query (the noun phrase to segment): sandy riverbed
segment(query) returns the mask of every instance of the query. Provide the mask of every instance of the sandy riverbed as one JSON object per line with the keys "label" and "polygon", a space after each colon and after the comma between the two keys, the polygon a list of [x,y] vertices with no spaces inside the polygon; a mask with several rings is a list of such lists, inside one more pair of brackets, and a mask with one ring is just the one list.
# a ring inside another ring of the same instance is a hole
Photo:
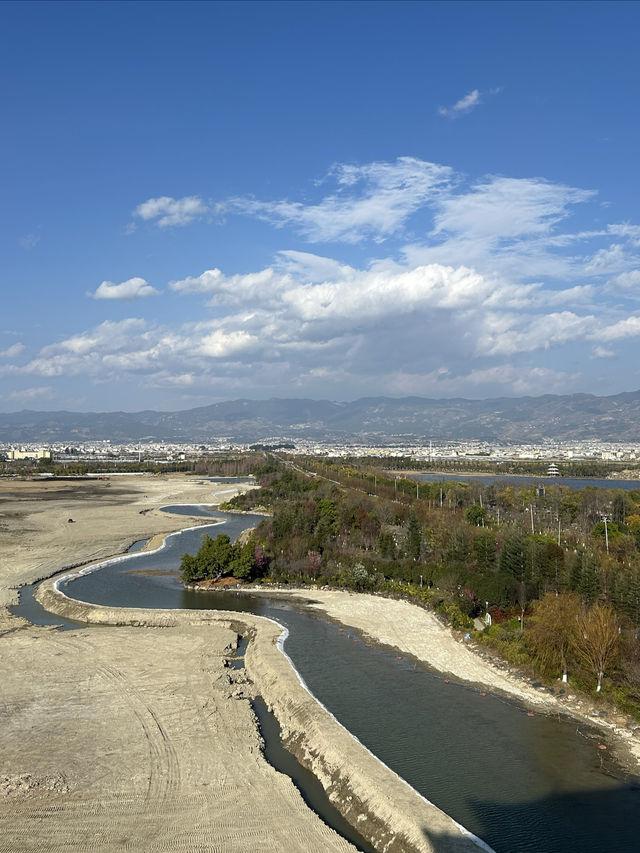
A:
{"label": "sandy riverbed", "polygon": [[[152,476],[92,482],[1,482],[0,494],[0,670],[3,687],[0,709],[0,813],[3,823],[0,851],[102,851],[121,850],[188,851],[345,851],[354,849],[308,809],[288,778],[274,771],[262,757],[257,727],[247,698],[259,690],[281,721],[284,737],[322,780],[336,803],[376,840],[377,850],[465,852],[478,848],[448,817],[425,801],[363,749],[304,690],[277,645],[280,628],[257,617],[194,611],[137,611],[89,606],[81,613],[77,605],[51,592],[52,608],[100,625],[66,633],[31,626],[11,615],[5,606],[16,601],[16,587],[60,570],[122,552],[135,539],[159,536],[183,527],[186,519],[158,512],[165,503],[215,503],[210,483],[195,477]],[[247,654],[248,682],[226,669],[223,662],[239,632],[254,635]]]}

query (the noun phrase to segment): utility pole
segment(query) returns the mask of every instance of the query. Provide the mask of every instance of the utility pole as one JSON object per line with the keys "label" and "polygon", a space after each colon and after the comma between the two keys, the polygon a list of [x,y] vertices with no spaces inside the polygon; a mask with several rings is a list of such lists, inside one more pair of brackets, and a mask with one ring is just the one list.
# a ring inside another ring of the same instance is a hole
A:
{"label": "utility pole", "polygon": [[529,510],[530,508],[531,520],[531,526],[532,534],[536,533],[535,532],[534,527],[533,505],[531,504]]}

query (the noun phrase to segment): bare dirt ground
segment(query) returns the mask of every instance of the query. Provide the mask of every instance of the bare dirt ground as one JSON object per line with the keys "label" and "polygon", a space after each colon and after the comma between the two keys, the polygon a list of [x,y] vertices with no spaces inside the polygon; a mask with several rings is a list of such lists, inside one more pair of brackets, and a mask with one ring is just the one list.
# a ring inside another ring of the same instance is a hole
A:
{"label": "bare dirt ground", "polygon": [[212,502],[212,486],[194,477],[135,477],[111,481],[39,483],[0,480],[0,710],[0,852],[29,851],[179,851],[183,853],[267,851],[346,851],[355,849],[310,812],[289,779],[273,770],[262,757],[257,726],[242,687],[231,684],[222,659],[237,633],[220,624],[178,624],[170,628],[136,627],[92,627],[70,632],[34,627],[11,615],[4,605],[16,599],[15,587],[71,565],[121,552],[134,540],[181,528],[186,520],[160,513],[157,507],[167,503]]}

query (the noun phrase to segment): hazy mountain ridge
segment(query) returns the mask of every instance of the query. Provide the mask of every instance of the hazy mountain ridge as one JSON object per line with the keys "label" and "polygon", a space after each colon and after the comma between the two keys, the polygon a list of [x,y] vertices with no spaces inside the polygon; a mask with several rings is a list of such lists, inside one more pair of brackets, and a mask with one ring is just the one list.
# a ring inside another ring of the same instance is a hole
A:
{"label": "hazy mountain ridge", "polygon": [[24,411],[0,415],[0,442],[76,442],[107,439],[117,442],[152,440],[174,442],[206,442],[223,436],[240,441],[257,441],[274,435],[316,439],[359,438],[364,441],[400,435],[428,439],[478,439],[511,442],[551,439],[596,439],[612,441],[640,441],[640,391],[605,397],[584,394],[512,398],[495,398],[486,400],[370,397],[348,402],[304,399],[234,400],[177,412],[113,412],[93,413]]}

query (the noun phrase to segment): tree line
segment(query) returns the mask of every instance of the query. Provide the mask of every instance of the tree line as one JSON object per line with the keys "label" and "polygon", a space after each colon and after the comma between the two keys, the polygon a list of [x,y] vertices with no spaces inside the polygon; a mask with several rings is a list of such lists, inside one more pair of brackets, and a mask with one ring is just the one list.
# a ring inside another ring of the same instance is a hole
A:
{"label": "tree line", "polygon": [[[607,672],[607,690],[622,689],[627,707],[640,709],[640,657],[637,646],[640,629],[640,492],[588,488],[576,492],[560,484],[541,490],[534,485],[486,486],[480,483],[448,482],[419,483],[408,478],[391,477],[364,460],[344,462],[266,454],[253,470],[261,488],[235,497],[229,505],[239,510],[268,507],[271,513],[254,532],[251,548],[246,544],[244,577],[270,583],[323,584],[411,597],[434,607],[458,629],[472,630],[474,617],[492,615],[492,626],[481,637],[518,664],[530,664],[546,675],[562,676],[570,667],[576,680],[599,689]],[[585,657],[595,625],[607,652],[597,665]],[[561,639],[558,620],[572,627],[558,648],[543,638]],[[225,571],[238,575],[230,561]]]}

